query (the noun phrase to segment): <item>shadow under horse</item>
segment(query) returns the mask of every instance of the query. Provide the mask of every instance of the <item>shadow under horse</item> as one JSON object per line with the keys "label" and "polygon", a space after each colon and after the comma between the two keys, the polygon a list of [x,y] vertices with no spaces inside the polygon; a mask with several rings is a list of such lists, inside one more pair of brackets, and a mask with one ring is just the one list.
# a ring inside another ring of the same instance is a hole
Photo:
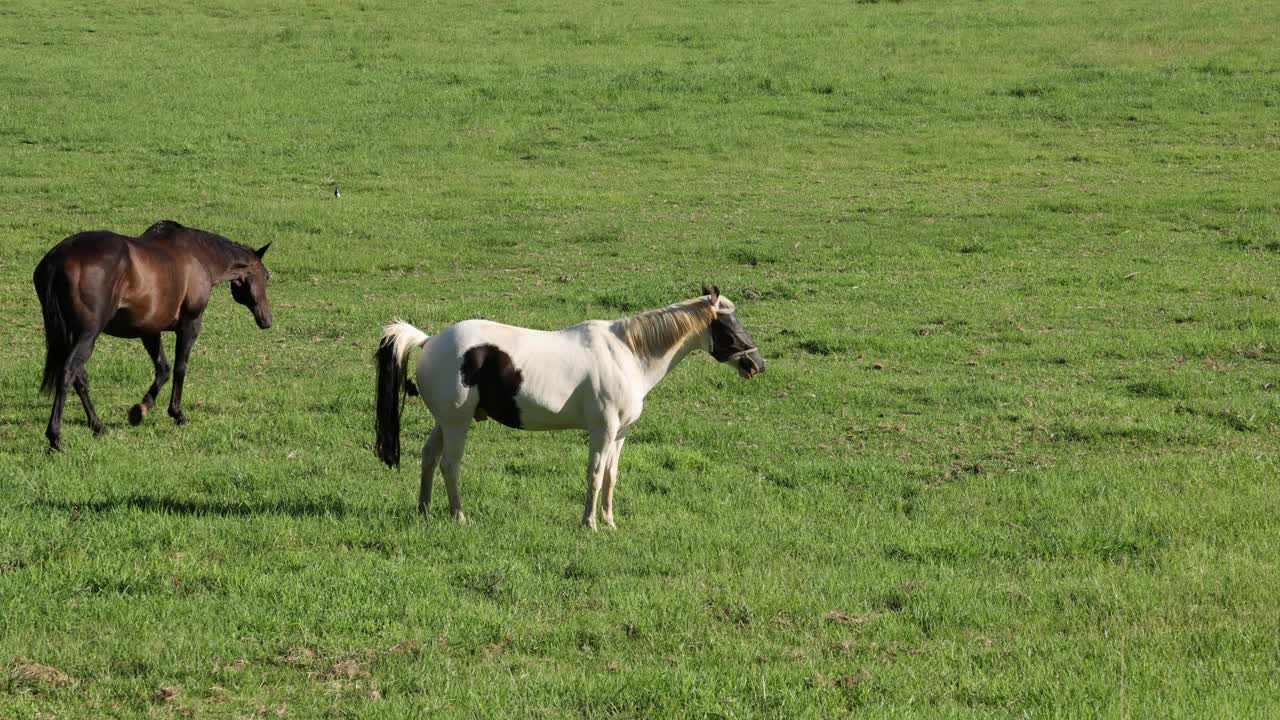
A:
{"label": "shadow under horse", "polygon": [[175,358],[169,414],[179,425],[187,423],[181,407],[182,393],[190,352],[200,332],[212,287],[229,279],[234,300],[250,309],[259,328],[267,329],[273,321],[266,289],[270,275],[261,261],[271,243],[256,251],[219,235],[163,219],[135,238],[108,231],[82,232],[66,238],[46,254],[35,269],[33,280],[42,308],[46,345],[46,357],[41,391],[53,394],[53,406],[46,434],[52,450],[61,450],[61,423],[68,386],[74,387],[96,436],[106,431],[90,400],[86,365],[100,334],[140,339],[154,362],[155,380],[140,402],[129,410],[129,422],[136,426],[147,416],[172,370],[162,347],[161,332],[176,333]]}

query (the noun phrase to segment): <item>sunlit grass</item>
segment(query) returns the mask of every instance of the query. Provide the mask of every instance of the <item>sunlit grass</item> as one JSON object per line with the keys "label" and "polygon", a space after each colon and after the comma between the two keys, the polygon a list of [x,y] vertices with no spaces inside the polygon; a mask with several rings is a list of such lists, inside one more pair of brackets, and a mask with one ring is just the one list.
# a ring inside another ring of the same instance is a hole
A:
{"label": "sunlit grass", "polygon": [[[753,716],[1269,716],[1280,702],[1277,441],[1280,430],[1280,234],[1278,9],[1269,4],[856,3],[784,4],[218,4],[182,11],[121,4],[28,3],[0,10],[0,310],[6,348],[0,359],[0,716],[74,717]],[[582,435],[518,433],[484,422],[472,432],[461,485],[468,526],[416,515],[417,449],[431,428],[420,403],[405,409],[405,469],[386,471],[372,454],[372,354],[381,323],[400,316],[431,332],[471,316],[548,329],[636,312],[695,295],[704,279],[722,287],[769,359],[769,373],[748,384],[704,355],[692,356],[649,397],[621,460],[618,532],[579,529],[586,454]],[[112,433],[95,440],[70,401],[61,456],[44,453],[48,401],[36,395],[43,347],[31,269],[62,236],[97,227],[137,234],[162,216],[257,246],[270,241],[276,326],[265,333],[218,287],[194,352],[185,396],[191,425],[176,429],[161,412],[130,429],[124,415],[150,383],[150,364],[139,342],[103,338],[89,366],[95,403]]]}

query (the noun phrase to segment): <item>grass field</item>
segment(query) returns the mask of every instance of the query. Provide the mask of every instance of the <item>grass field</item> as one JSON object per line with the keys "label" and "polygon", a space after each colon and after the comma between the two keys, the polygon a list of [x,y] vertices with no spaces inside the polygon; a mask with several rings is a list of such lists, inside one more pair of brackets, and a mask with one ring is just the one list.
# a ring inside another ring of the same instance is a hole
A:
{"label": "grass field", "polygon": [[[66,3],[0,3],[0,682],[0,717],[936,717],[1266,717],[1280,714],[1280,54],[1276,2],[787,2],[213,3],[179,12],[140,2]],[[621,459],[617,532],[580,529],[586,450],[582,433],[522,434],[485,422],[472,431],[461,488],[469,525],[449,523],[441,492],[430,518],[416,516],[417,452],[431,425],[420,403],[405,410],[406,467],[387,471],[372,454],[373,352],[382,322],[401,316],[432,333],[470,316],[547,329],[629,314],[693,296],[704,279],[723,288],[770,362],[768,374],[748,383],[704,355],[691,356],[651,395]],[[166,217],[256,246],[269,242],[276,326],[264,332],[218,287],[191,363],[183,429],[157,412],[139,429],[124,421],[152,378],[139,342],[104,338],[89,364],[94,398],[111,434],[94,440],[73,397],[60,456],[44,451],[48,401],[36,394],[44,345],[30,272],[49,246],[78,230],[108,228],[133,234]]]}

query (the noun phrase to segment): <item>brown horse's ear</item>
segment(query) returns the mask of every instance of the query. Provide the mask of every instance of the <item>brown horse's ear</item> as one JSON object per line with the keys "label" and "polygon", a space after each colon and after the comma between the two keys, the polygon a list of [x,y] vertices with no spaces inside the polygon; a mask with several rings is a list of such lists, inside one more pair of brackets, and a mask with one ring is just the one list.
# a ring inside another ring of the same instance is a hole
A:
{"label": "brown horse's ear", "polygon": [[264,256],[270,247],[272,243],[270,241],[268,244],[255,251],[256,256],[260,259]]}

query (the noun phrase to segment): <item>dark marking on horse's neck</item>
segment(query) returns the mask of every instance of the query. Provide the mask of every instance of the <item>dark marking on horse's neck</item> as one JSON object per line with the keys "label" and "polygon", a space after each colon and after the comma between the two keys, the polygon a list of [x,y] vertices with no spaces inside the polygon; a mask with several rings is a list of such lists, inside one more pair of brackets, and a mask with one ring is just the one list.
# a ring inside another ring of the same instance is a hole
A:
{"label": "dark marking on horse's neck", "polygon": [[471,348],[465,352],[460,370],[463,385],[478,387],[480,399],[475,418],[480,421],[489,416],[506,426],[519,429],[523,427],[516,401],[516,396],[522,383],[522,373],[516,369],[510,356],[493,344],[484,344]]}

